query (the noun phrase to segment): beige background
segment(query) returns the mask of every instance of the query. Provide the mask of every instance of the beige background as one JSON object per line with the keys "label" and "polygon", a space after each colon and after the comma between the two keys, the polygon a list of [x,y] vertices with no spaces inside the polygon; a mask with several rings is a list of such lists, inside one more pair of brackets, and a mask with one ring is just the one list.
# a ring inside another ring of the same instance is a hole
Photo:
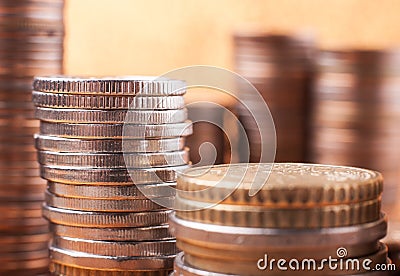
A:
{"label": "beige background", "polygon": [[304,31],[313,32],[322,47],[392,47],[400,45],[400,1],[395,0],[223,0],[66,0],[66,24],[67,28],[65,66],[67,74],[145,74],[158,75],[178,67],[196,64],[206,64],[220,66],[232,69],[232,45],[231,34],[234,29],[248,23],[257,23],[267,30],[295,32]]}

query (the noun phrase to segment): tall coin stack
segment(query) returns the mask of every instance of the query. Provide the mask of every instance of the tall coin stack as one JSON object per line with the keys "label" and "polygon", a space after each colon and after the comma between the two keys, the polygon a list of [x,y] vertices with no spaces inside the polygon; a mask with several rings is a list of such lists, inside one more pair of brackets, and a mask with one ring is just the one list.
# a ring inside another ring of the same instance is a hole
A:
{"label": "tall coin stack", "polygon": [[398,127],[400,120],[400,56],[398,51],[359,50],[337,51],[330,51],[326,50],[319,53],[317,61],[317,74],[315,79],[313,116],[312,125],[312,162],[364,167],[382,172],[385,178],[385,193],[383,201],[386,210],[395,212],[387,214],[392,221],[400,219],[394,206],[398,202],[400,174],[400,147],[398,146],[400,138],[400,131]]}
{"label": "tall coin stack", "polygon": [[[299,37],[259,32],[239,32],[234,35],[235,57],[235,71],[248,80],[259,92],[268,106],[273,117],[276,129],[277,141],[276,162],[282,162],[290,161],[295,162],[305,161],[306,157],[307,136],[308,102],[311,69],[310,62],[312,48],[312,41]],[[242,104],[238,105],[238,116],[246,131],[249,140],[250,152],[249,162],[260,162],[262,141],[260,135],[260,130],[251,112],[263,112],[255,109],[258,99],[244,87],[241,91],[243,99],[250,108],[248,111]]]}
{"label": "tall coin stack", "polygon": [[[57,275],[166,275],[172,268],[174,258],[177,252],[175,240],[168,232],[168,215],[172,211],[165,206],[173,206],[175,185],[177,171],[186,169],[188,165],[188,149],[184,147],[185,136],[192,134],[191,122],[187,120],[187,112],[184,106],[184,81],[139,77],[113,78],[77,78],[76,77],[36,77],[33,86],[33,100],[36,107],[36,116],[40,121],[40,133],[35,137],[42,177],[47,180],[46,202],[43,208],[44,215],[51,223],[53,238],[50,248],[51,262],[50,271]],[[164,202],[164,206],[154,203],[155,198]]]}
{"label": "tall coin stack", "polygon": [[34,275],[48,272],[49,261],[47,248],[50,237],[47,221],[42,218],[41,208],[44,197],[45,183],[39,176],[38,166],[35,152],[33,135],[38,129],[39,124],[34,118],[31,91],[32,77],[37,74],[62,74],[64,29],[63,20],[63,10],[64,4],[62,0],[49,1],[45,0],[24,1],[18,0],[1,0],[0,5],[0,148],[1,152],[0,167],[0,275]]}
{"label": "tall coin stack", "polygon": [[[387,257],[387,246],[378,241],[386,235],[387,220],[380,208],[383,180],[381,174],[369,170],[347,167],[289,163],[265,164],[243,164],[238,164],[191,168],[178,177],[176,202],[178,210],[170,216],[170,227],[177,240],[177,246],[185,253],[179,253],[175,261],[175,276],[188,275],[343,275],[387,275],[370,273],[362,264],[363,260],[370,259],[369,266],[374,269],[376,264],[387,265],[390,261]],[[321,260],[330,256],[344,263],[342,268],[330,269],[327,262]],[[308,269],[301,266],[304,260],[315,260]],[[287,271],[276,266],[279,259],[283,259],[285,263],[279,262],[282,267],[286,266]],[[350,266],[352,261],[360,263],[360,268]],[[257,187],[261,188],[254,196],[250,196],[251,192],[257,191]]]}

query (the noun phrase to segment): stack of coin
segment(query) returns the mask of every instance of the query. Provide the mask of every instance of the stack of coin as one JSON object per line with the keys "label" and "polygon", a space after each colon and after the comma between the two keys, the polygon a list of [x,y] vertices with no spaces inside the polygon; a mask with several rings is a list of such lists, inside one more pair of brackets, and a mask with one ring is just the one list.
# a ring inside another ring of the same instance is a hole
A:
{"label": "stack of coin", "polygon": [[[305,161],[307,141],[307,117],[309,89],[311,69],[310,60],[312,49],[312,44],[310,40],[300,37],[259,32],[239,32],[234,35],[235,57],[235,70],[252,84],[259,92],[269,108],[275,123],[277,140],[276,162],[283,162],[291,161],[296,162]],[[260,135],[260,131],[268,132],[268,130],[260,130],[251,113],[263,112],[257,110],[258,98],[245,87],[241,88],[241,96],[247,108],[240,103],[237,112],[240,120],[247,133],[250,149],[250,162],[260,162],[262,141]]]}
{"label": "stack of coin", "polygon": [[[398,91],[400,87],[400,56],[398,51],[353,50],[343,51],[330,51],[326,50],[319,53],[316,66],[317,71],[314,88],[314,101],[312,125],[312,146],[311,150],[313,162],[364,167],[382,172],[385,178],[385,187],[386,191],[383,202],[387,206],[397,203],[400,162],[400,150],[398,143],[400,136],[398,125],[400,118],[400,95]],[[391,207],[386,210],[395,209]]]}
{"label": "stack of coin", "polygon": [[37,132],[39,124],[34,118],[31,91],[32,77],[37,74],[57,74],[62,73],[64,28],[63,23],[63,0],[50,1],[46,0],[1,0],[0,5],[0,148],[1,152],[0,163],[0,218],[1,222],[0,231],[0,275],[34,275],[48,271],[48,242],[50,238],[47,220],[42,219],[41,210],[46,183],[40,178],[39,174],[34,145],[33,133]]}
{"label": "stack of coin", "polygon": [[[290,163],[264,164],[243,164],[238,164],[191,168],[178,177],[176,202],[177,212],[170,215],[170,227],[177,240],[177,245],[184,252],[178,255],[175,262],[175,275],[229,275],[351,275],[355,274],[370,275],[366,268],[361,266],[363,260],[370,259],[369,267],[374,268],[375,264],[388,264],[387,247],[378,241],[386,235],[387,221],[380,208],[383,180],[381,174],[370,170],[346,167]],[[330,269],[327,263],[321,260],[331,257],[346,263],[360,262],[360,270],[345,265],[342,269]],[[293,258],[301,264],[303,260],[314,260],[318,269],[293,269]],[[279,265],[288,267],[286,271],[276,266],[279,259],[283,259]]]}
{"label": "stack of coin", "polygon": [[[51,223],[53,238],[50,248],[51,263],[50,270],[57,275],[115,275],[164,275],[172,270],[173,260],[177,252],[175,240],[168,232],[168,214],[172,211],[165,207],[173,205],[177,171],[186,169],[188,165],[188,149],[184,147],[185,139],[192,131],[183,100],[184,86],[183,81],[147,77],[93,78],[63,77],[36,77],[33,86],[33,100],[36,107],[36,116],[40,121],[40,133],[35,137],[42,177],[48,181],[43,214]],[[159,199],[164,205],[157,204],[154,199]]]}

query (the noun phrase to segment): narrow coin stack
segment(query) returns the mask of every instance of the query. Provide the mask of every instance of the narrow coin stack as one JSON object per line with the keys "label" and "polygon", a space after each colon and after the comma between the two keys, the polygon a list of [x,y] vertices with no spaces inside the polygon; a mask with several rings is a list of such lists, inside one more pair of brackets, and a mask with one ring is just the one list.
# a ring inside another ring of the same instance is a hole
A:
{"label": "narrow coin stack", "polygon": [[[183,81],[145,77],[100,78],[59,77],[36,77],[33,86],[33,100],[36,107],[36,116],[40,121],[40,134],[36,135],[36,144],[42,177],[48,181],[45,204],[43,208],[44,215],[51,223],[53,238],[50,248],[51,262],[50,270],[56,275],[165,275],[172,270],[173,260],[177,252],[175,240],[168,231],[168,214],[172,211],[165,207],[173,204],[177,172],[188,167],[188,149],[184,147],[186,136],[192,134],[191,122],[187,120],[183,97],[185,85]],[[162,206],[152,201],[149,197],[161,198],[166,205]]]}
{"label": "narrow coin stack", "polygon": [[395,206],[398,202],[400,174],[400,149],[398,145],[400,137],[400,131],[398,127],[400,119],[400,52],[396,50],[391,51],[365,50],[332,51],[326,50],[320,52],[316,61],[316,75],[314,89],[314,97],[313,118],[311,122],[311,129],[313,134],[311,152],[312,162],[353,166],[357,166],[380,171],[385,176],[385,188],[386,192],[383,198],[383,203],[387,211],[394,210],[393,214],[388,213],[390,220],[400,220]]}
{"label": "narrow coin stack", "polygon": [[31,0],[27,1],[15,0],[1,0],[0,5],[0,148],[1,152],[0,163],[0,264],[0,275],[35,275],[48,272],[49,261],[47,248],[50,238],[48,222],[42,218],[41,211],[46,183],[40,178],[34,145],[33,134],[38,131],[39,124],[34,118],[31,91],[32,77],[38,74],[62,74],[64,30],[63,17],[64,0]]}
{"label": "narrow coin stack", "polygon": [[[234,35],[235,57],[235,68],[237,72],[249,81],[259,92],[268,106],[274,120],[277,138],[276,162],[304,162],[306,158],[308,109],[309,103],[309,90],[311,71],[311,63],[312,41],[301,37],[275,34],[254,31],[252,32],[239,32]],[[249,107],[245,108],[240,102],[237,111],[239,118],[245,129],[249,140],[250,150],[249,162],[260,162],[262,140],[260,136],[260,130],[251,112],[261,112],[254,107],[259,100],[252,93],[248,93],[245,88],[240,88],[245,104]]]}
{"label": "narrow coin stack", "polygon": [[[349,167],[288,163],[266,164],[242,164],[210,166],[189,169],[177,179],[176,213],[170,214],[170,227],[177,240],[177,246],[185,253],[179,253],[175,261],[175,275],[351,275],[355,274],[372,275],[361,263],[370,258],[369,266],[373,269],[376,264],[388,264],[387,247],[379,240],[386,235],[387,220],[380,207],[383,182],[381,174],[374,171]],[[344,264],[334,269],[322,260],[331,256]],[[303,260],[312,260],[310,268],[301,268]],[[360,263],[359,269],[348,265],[351,261]],[[253,197],[249,195],[256,187],[262,187]],[[280,269],[276,262],[280,259],[285,260],[278,263],[288,270]]]}

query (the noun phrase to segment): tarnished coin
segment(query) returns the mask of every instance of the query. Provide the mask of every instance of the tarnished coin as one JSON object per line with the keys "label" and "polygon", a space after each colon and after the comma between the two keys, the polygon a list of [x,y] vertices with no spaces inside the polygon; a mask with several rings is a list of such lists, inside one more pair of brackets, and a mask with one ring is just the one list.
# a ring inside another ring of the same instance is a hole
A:
{"label": "tarnished coin", "polygon": [[89,109],[97,109],[110,110],[117,109],[148,110],[157,110],[180,109],[185,107],[183,96],[168,96],[150,97],[139,95],[83,95],[79,94],[75,95],[71,94],[59,94],[34,91],[32,92],[33,98],[33,102],[36,106],[52,108],[66,108]]}
{"label": "tarnished coin", "polygon": [[49,76],[47,77],[35,77],[33,84],[33,89],[38,91],[58,93],[79,94],[89,94],[100,95],[104,94],[109,95],[145,95],[149,96],[162,95],[183,95],[186,91],[186,85],[184,81],[170,79],[157,77],[139,76],[104,77],[100,78],[92,78],[65,76]]}
{"label": "tarnished coin", "polygon": [[41,122],[40,128],[40,132],[42,135],[57,136],[68,138],[103,139],[111,138],[116,139],[138,139],[161,138],[171,138],[191,135],[193,131],[191,121],[187,121],[182,123],[170,124],[145,125],[123,124],[83,124],[59,123]]}
{"label": "tarnished coin", "polygon": [[140,242],[126,241],[103,241],[87,240],[75,238],[56,236],[54,236],[52,243],[53,247],[67,250],[76,251],[89,254],[118,257],[118,256],[141,257],[149,257],[166,256],[175,254],[178,252],[176,245],[175,240],[154,241],[144,241]]}
{"label": "tarnished coin", "polygon": [[66,166],[88,168],[144,168],[159,167],[178,166],[187,164],[189,161],[189,149],[185,148],[184,150],[164,153],[115,153],[71,153],[47,151],[38,151],[38,162],[43,165],[64,167]]}
{"label": "tarnished coin", "polygon": [[125,212],[120,213],[102,212],[94,212],[70,210],[51,207],[44,204],[43,209],[43,216],[53,223],[57,224],[73,226],[87,227],[110,228],[133,227],[141,227],[165,224],[168,219],[168,215],[172,210],[165,210],[149,212],[133,212],[129,213]]}
{"label": "tarnished coin", "polygon": [[175,182],[179,172],[188,168],[188,166],[169,167],[161,168],[131,169],[97,169],[77,167],[65,167],[45,166],[41,166],[41,176],[46,180],[63,183],[78,184],[109,185],[117,185],[148,184],[154,184],[168,182]]}
{"label": "tarnished coin", "polygon": [[187,121],[187,109],[163,110],[149,110],[151,111],[143,110],[99,110],[71,109],[45,108],[37,107],[35,110],[35,117],[43,121],[55,122],[84,123],[120,123],[145,124],[156,124],[177,123]]}
{"label": "tarnished coin", "polygon": [[[75,210],[88,211],[113,212],[141,212],[146,211],[161,210],[165,208],[155,203],[149,199],[102,199],[80,198],[63,197],[52,194],[46,191],[45,198],[46,205],[58,208]],[[175,197],[165,198],[165,201],[172,205]]]}
{"label": "tarnished coin", "polygon": [[142,153],[178,151],[184,149],[185,139],[186,138],[182,137],[163,139],[124,139],[122,142],[122,139],[96,139],[90,140],[86,139],[66,138],[51,136],[40,135],[36,134],[35,137],[36,148],[40,150],[59,152],[71,152],[94,153],[106,152],[113,153],[130,152],[138,152]]}

